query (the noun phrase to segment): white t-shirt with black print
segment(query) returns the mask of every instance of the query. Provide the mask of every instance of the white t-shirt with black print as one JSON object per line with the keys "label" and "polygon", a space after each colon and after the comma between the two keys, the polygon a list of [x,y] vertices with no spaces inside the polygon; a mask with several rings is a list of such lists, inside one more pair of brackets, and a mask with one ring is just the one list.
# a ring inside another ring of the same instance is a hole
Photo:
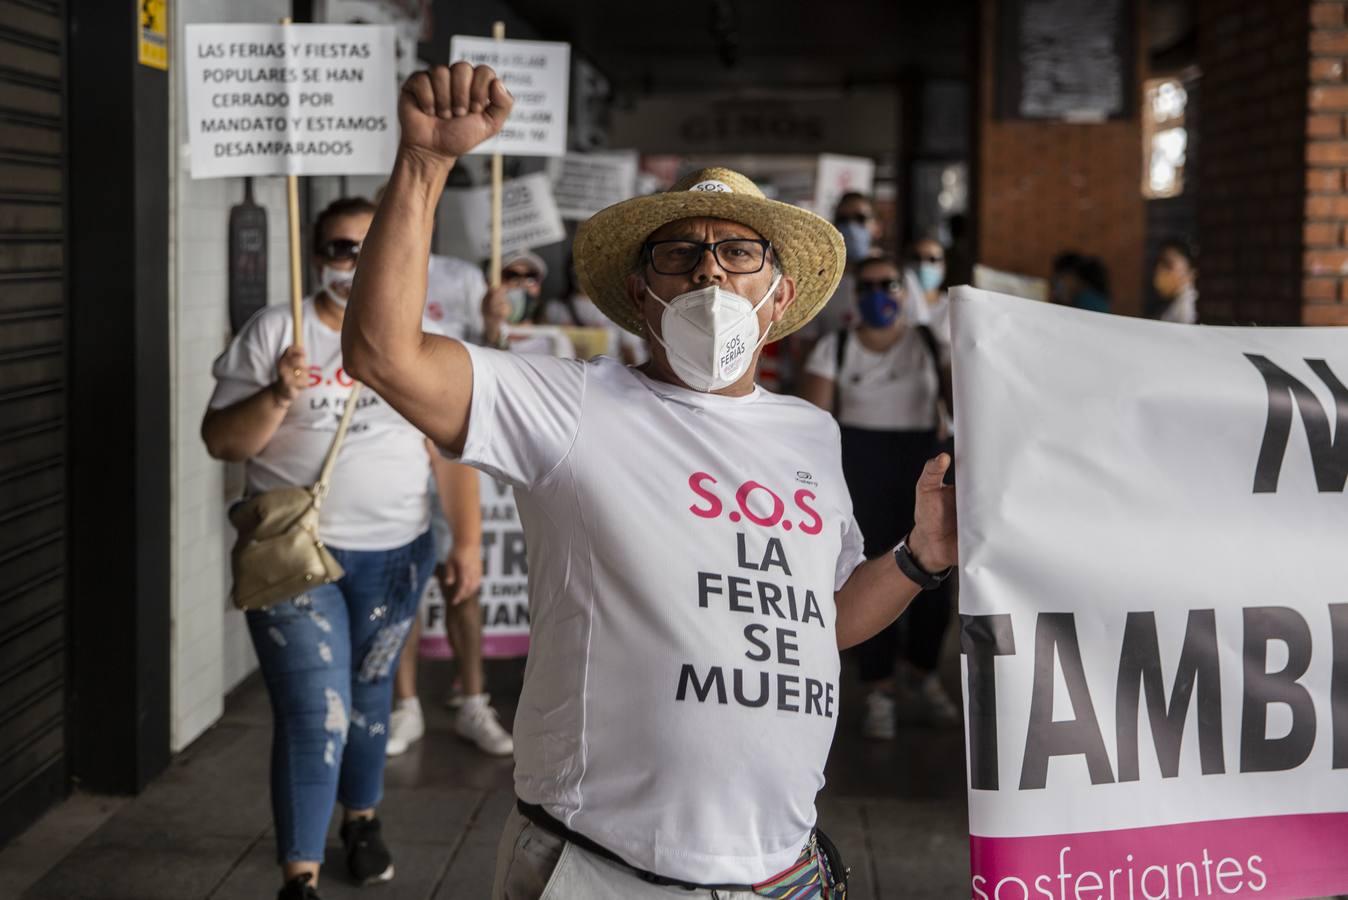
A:
{"label": "white t-shirt with black print", "polygon": [[806,402],[761,390],[736,398],[702,393],[659,382],[606,357],[588,363],[470,348],[474,388],[463,460],[513,485],[526,537],[532,644],[515,724],[517,793],[641,869],[697,883],[755,883],[792,865],[809,836],[839,708],[839,656],[836,644],[834,594],[862,561],[862,541],[841,471],[839,431],[832,419]]}
{"label": "white t-shirt with black print", "polygon": [[[319,534],[326,544],[349,550],[384,550],[399,547],[418,537],[429,526],[429,457],[424,436],[368,387],[363,390],[333,473],[331,487],[320,513]],[[311,486],[317,479],[353,385],[342,367],[340,333],[320,321],[312,297],[303,302],[303,342],[309,365],[309,387],[297,396],[269,443],[246,464],[246,491],[249,496],[283,486]],[[217,383],[209,404],[212,409],[223,408],[252,395],[276,380],[276,362],[294,340],[290,306],[276,305],[260,310],[243,328],[212,367]],[[424,330],[435,331],[430,322],[423,322]]]}
{"label": "white t-shirt with black print", "polygon": [[855,331],[848,331],[842,373],[838,373],[837,356],[839,332],[828,334],[815,345],[806,365],[806,372],[835,382],[840,408],[837,412],[839,422],[847,426],[876,430],[926,431],[937,428],[937,402],[940,390],[940,381],[931,352],[916,327],[909,326],[895,343],[882,352],[871,351],[862,344]]}

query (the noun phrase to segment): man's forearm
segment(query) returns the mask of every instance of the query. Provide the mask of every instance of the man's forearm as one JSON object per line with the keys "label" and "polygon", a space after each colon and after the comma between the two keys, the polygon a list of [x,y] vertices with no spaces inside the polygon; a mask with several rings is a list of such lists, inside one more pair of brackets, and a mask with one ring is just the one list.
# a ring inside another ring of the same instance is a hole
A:
{"label": "man's forearm", "polygon": [[898,618],[920,591],[920,587],[903,574],[889,552],[856,568],[841,590],[834,595],[837,612],[836,629],[838,647],[842,649],[855,645],[876,634]]}
{"label": "man's forearm", "polygon": [[268,386],[249,397],[221,409],[209,410],[204,417],[201,432],[209,454],[214,458],[231,462],[240,462],[256,456],[267,446],[289,409],[289,402],[281,400],[273,386]]}
{"label": "man's forearm", "polygon": [[379,391],[382,374],[393,360],[406,359],[418,351],[422,340],[421,322],[426,293],[427,271],[436,205],[453,162],[400,148],[373,224],[363,244],[343,330],[343,359],[347,372]]}

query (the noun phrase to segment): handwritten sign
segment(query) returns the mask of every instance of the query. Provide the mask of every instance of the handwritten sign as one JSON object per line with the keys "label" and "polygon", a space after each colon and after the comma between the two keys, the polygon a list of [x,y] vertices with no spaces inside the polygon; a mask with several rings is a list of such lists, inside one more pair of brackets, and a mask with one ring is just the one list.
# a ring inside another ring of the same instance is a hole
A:
{"label": "handwritten sign", "polygon": [[563,157],[549,161],[548,170],[553,180],[554,197],[561,217],[571,220],[584,220],[606,207],[635,196],[638,165],[638,156],[634,151],[622,152],[583,154],[569,153]]}
{"label": "handwritten sign", "polygon": [[192,174],[193,178],[277,174],[385,174],[391,169],[397,141],[396,90],[396,56],[393,27],[364,25],[187,25],[184,51]]}
{"label": "handwritten sign", "polygon": [[566,43],[494,39],[456,35],[451,38],[450,62],[466,61],[476,65],[489,65],[494,69],[514,98],[514,106],[507,122],[498,136],[482,144],[471,153],[482,154],[497,153],[522,156],[562,156],[566,150],[570,63],[570,45]]}
{"label": "handwritten sign", "polygon": [[[550,181],[546,173],[541,172],[504,182],[502,201],[502,248],[505,253],[547,245],[564,239],[566,232],[553,198]],[[438,212],[438,223],[446,253],[465,259],[480,260],[490,256],[490,186],[445,190]]]}

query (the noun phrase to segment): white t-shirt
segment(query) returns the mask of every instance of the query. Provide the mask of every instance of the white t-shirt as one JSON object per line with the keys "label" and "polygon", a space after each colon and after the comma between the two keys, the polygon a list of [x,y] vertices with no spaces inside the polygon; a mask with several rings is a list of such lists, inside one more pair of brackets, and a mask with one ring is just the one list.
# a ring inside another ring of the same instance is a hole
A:
{"label": "white t-shirt", "polygon": [[907,297],[902,313],[904,320],[912,324],[920,324],[928,326],[941,343],[948,345],[951,339],[950,322],[950,304],[948,291],[939,292],[935,304],[928,304],[925,293],[915,271],[907,267],[904,271],[905,290]]}
{"label": "white t-shirt", "polygon": [[473,397],[463,460],[513,485],[526,537],[532,641],[515,724],[517,794],[640,868],[696,883],[755,883],[792,865],[808,838],[838,713],[839,656],[836,644],[834,595],[864,557],[841,468],[839,431],[829,417],[806,402],[757,389],[741,398],[710,395],[659,382],[606,357],[587,363],[468,347],[473,362]]}
{"label": "white t-shirt", "polygon": [[815,345],[806,365],[806,372],[836,382],[841,407],[837,418],[843,425],[874,430],[931,430],[937,427],[937,402],[940,391],[940,382],[930,351],[915,327],[909,326],[895,343],[881,353],[870,350],[861,343],[855,331],[849,331],[840,380],[837,365],[838,331],[826,335]]}
{"label": "white t-shirt", "polygon": [[1197,305],[1198,294],[1196,289],[1192,286],[1187,286],[1176,297],[1167,304],[1160,317],[1162,321],[1185,324],[1196,324],[1198,320]]}
{"label": "white t-shirt", "polygon": [[[330,491],[320,513],[320,537],[333,547],[352,550],[384,550],[403,546],[427,530],[429,523],[429,457],[424,436],[370,389],[364,388],[334,469]],[[311,385],[295,399],[269,443],[246,464],[246,494],[251,496],[280,486],[309,486],[316,482],[353,384],[341,367],[340,334],[320,321],[312,296],[303,302],[303,335]],[[290,306],[276,305],[260,310],[242,329],[212,367],[217,384],[208,406],[215,410],[251,396],[276,380],[276,361],[294,341]]]}
{"label": "white t-shirt", "polygon": [[486,278],[476,265],[455,257],[431,254],[429,262],[424,330],[475,343],[481,343],[484,326],[480,305],[487,290]]}

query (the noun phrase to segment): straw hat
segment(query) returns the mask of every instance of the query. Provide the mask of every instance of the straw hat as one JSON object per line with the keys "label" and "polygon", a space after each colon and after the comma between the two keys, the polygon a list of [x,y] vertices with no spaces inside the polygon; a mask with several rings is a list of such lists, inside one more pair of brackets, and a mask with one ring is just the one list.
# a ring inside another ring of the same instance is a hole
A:
{"label": "straw hat", "polygon": [[634,271],[648,235],[670,222],[689,217],[715,217],[749,226],[769,241],[785,274],[796,281],[796,299],[769,334],[770,341],[782,338],[806,324],[830,299],[844,271],[845,255],[842,237],[828,221],[799,207],[769,199],[744,175],[722,167],[701,169],[682,178],[666,192],[625,200],[598,212],[578,228],[573,247],[576,274],[581,288],[610,319],[630,332],[645,336],[646,323],[626,291],[626,277]]}

